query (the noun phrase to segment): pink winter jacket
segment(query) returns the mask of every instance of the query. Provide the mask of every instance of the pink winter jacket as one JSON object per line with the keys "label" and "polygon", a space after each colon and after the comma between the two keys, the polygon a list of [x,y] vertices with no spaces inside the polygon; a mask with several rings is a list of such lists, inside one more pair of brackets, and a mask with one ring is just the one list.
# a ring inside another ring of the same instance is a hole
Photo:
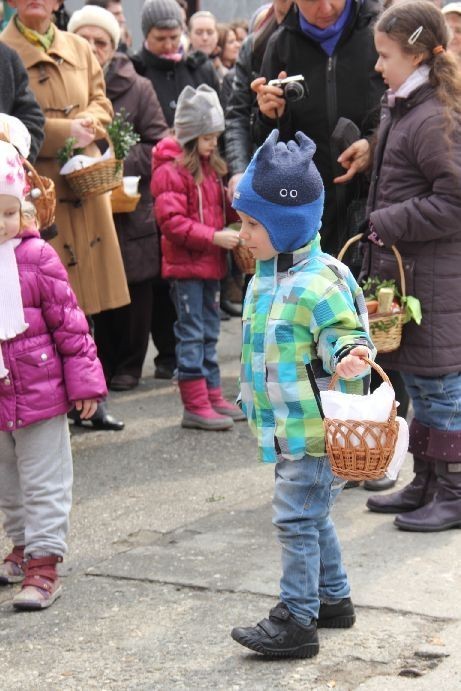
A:
{"label": "pink winter jacket", "polygon": [[102,399],[107,393],[102,367],[97,357],[96,348],[90,334],[85,316],[77,304],[76,298],[70,286],[66,271],[54,249],[39,237],[36,230],[28,230],[23,232],[22,241],[15,250],[18,267],[25,319],[29,326],[25,332],[10,340],[1,343],[2,352],[5,366],[9,371],[7,377],[0,380],[0,431],[11,431],[65,413],[71,408],[74,401],[82,399]]}
{"label": "pink winter jacket", "polygon": [[155,201],[155,216],[161,232],[162,254],[162,274],[165,278],[184,279],[222,279],[226,273],[226,251],[213,244],[214,232],[223,228],[227,224],[239,219],[229,204],[219,177],[207,162],[203,161],[204,181],[198,186],[189,171],[176,163],[183,152],[176,139],[168,137],[160,141],[153,150],[151,191]]}

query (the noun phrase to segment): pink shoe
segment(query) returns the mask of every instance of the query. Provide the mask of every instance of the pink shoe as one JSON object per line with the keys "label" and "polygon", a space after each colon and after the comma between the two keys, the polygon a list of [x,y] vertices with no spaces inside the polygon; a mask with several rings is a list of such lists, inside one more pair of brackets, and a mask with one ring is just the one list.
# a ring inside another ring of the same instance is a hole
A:
{"label": "pink shoe", "polygon": [[62,557],[55,555],[48,556],[35,559],[31,558],[26,562],[25,573],[25,577],[20,591],[13,599],[13,605],[15,609],[27,611],[40,610],[50,607],[55,600],[61,595],[62,589],[58,576],[56,566],[57,562],[62,562]]}
{"label": "pink shoe", "polygon": [[237,404],[233,404],[225,399],[222,394],[222,387],[217,387],[215,388],[208,388],[208,394],[209,400],[213,408],[216,412],[230,417],[235,421],[241,421],[246,420],[246,416]]}
{"label": "pink shoe", "polygon": [[207,430],[225,430],[233,427],[233,421],[231,417],[220,414],[214,410],[210,403],[205,378],[193,380],[179,380],[178,383],[182,400],[184,405],[184,412],[181,426],[187,428],[193,428]]}
{"label": "pink shoe", "polygon": [[5,585],[22,582],[25,574],[24,572],[25,568],[24,553],[24,545],[19,546],[14,546],[12,552],[5,557],[2,564],[0,564],[0,585]]}

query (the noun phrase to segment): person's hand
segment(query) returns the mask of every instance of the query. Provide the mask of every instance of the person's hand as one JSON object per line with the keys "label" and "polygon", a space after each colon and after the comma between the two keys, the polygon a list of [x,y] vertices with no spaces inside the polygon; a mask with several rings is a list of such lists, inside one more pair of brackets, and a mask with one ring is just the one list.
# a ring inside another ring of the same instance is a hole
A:
{"label": "person's hand", "polygon": [[[257,100],[259,109],[263,115],[271,119],[281,118],[285,110],[286,102],[283,96],[283,91],[280,87],[268,85],[265,77],[259,77],[251,82],[251,88],[257,95]],[[285,79],[287,75],[286,71],[281,71],[278,76],[278,79]]]}
{"label": "person's hand", "polygon": [[227,193],[229,201],[230,202],[232,203],[237,185],[239,181],[243,175],[243,173],[240,173],[233,175],[230,179],[228,183]]}
{"label": "person's hand", "polygon": [[239,233],[231,229],[224,228],[223,230],[218,231],[214,232],[213,243],[214,244],[224,249],[229,250],[235,248],[239,243]]}
{"label": "person's hand", "polygon": [[93,416],[97,409],[97,401],[93,399],[86,399],[84,400],[79,400],[75,401],[75,406],[76,410],[80,412],[80,419],[88,419]]}
{"label": "person's hand", "polygon": [[350,351],[337,365],[335,371],[337,375],[343,379],[349,379],[360,375],[368,366],[368,365],[363,358],[369,357],[369,349],[365,346],[357,346]]}
{"label": "person's hand", "polygon": [[348,171],[343,175],[335,178],[333,183],[340,184],[348,182],[358,173],[364,172],[369,167],[371,154],[368,140],[364,139],[359,139],[350,146],[337,158],[338,162]]}
{"label": "person's hand", "polygon": [[71,136],[76,139],[76,147],[84,148],[94,141],[96,132],[94,121],[90,118],[79,118],[71,121]]}

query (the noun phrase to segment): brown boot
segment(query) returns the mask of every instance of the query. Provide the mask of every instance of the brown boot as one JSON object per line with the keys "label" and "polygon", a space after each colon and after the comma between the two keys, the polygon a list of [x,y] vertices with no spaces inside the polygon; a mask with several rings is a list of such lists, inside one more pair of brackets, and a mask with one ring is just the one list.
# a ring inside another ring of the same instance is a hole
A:
{"label": "brown boot", "polygon": [[25,577],[20,591],[13,599],[13,605],[16,610],[39,610],[47,608],[61,595],[62,587],[59,580],[56,565],[62,561],[62,557],[55,555],[44,556],[46,557],[34,558],[29,558],[26,563],[25,572]]}
{"label": "brown boot", "polygon": [[367,508],[371,511],[381,513],[395,513],[410,512],[430,502],[434,494],[435,484],[434,467],[435,463],[422,458],[414,457],[414,468],[415,476],[412,481],[401,490],[390,494],[384,495],[373,496],[369,498],[366,504]]}
{"label": "brown boot", "polygon": [[432,500],[420,508],[404,515],[398,515],[394,520],[395,525],[402,530],[418,532],[437,532],[461,526],[461,463],[449,463],[437,461],[435,465],[436,481],[436,491]]}

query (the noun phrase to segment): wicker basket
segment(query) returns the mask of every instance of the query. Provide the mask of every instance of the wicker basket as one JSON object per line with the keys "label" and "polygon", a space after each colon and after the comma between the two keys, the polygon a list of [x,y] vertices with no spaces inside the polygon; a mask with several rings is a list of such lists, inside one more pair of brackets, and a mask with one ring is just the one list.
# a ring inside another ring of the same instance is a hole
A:
{"label": "wicker basket", "polygon": [[[382,478],[393,456],[397,440],[399,427],[396,418],[396,404],[394,399],[391,412],[387,422],[343,420],[324,418],[324,426],[327,452],[329,457],[333,473],[346,480],[369,480]],[[378,372],[385,382],[390,383],[389,379],[380,366],[365,357],[366,362]],[[334,375],[328,388],[333,389],[339,376]],[[374,446],[370,448],[369,441],[370,436],[374,442]]]}
{"label": "wicker basket", "polygon": [[239,244],[232,250],[235,261],[240,271],[245,274],[255,274],[256,262],[250,250],[243,245]]}
{"label": "wicker basket", "polygon": [[55,186],[53,180],[47,177],[40,176],[32,165],[27,159],[23,159],[23,164],[26,169],[28,179],[31,187],[30,198],[35,207],[39,226],[41,230],[49,227],[53,224],[55,219],[56,201]]}
{"label": "wicker basket", "polygon": [[[92,165],[72,172],[63,176],[70,188],[78,198],[83,200],[98,196],[114,189],[122,184],[123,174],[123,160],[118,160],[113,157],[103,160],[98,160]],[[112,149],[111,141],[107,135],[107,140]]]}
{"label": "wicker basket", "polygon": [[113,190],[111,194],[112,213],[129,213],[135,210],[141,197],[141,194],[132,195],[128,195],[125,193],[122,184]]}
{"label": "wicker basket", "polygon": [[[399,311],[387,313],[372,313],[369,317],[370,334],[378,353],[386,353],[394,351],[398,349],[400,345],[402,334],[402,330],[406,314],[405,308],[401,308]],[[406,298],[406,286],[402,259],[400,254],[396,247],[392,244],[391,248],[395,256],[399,270],[400,284],[400,290],[402,298]],[[348,240],[339,253],[338,258],[341,261],[348,248],[353,244],[361,239],[363,234],[357,234]]]}

